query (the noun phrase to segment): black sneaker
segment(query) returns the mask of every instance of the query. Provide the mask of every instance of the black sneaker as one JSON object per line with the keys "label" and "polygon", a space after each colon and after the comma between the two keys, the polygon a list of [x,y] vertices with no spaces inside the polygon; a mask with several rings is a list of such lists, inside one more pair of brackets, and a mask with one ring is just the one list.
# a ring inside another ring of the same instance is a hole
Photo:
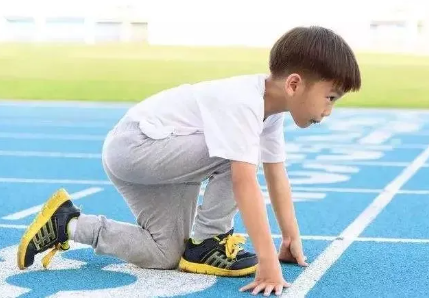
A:
{"label": "black sneaker", "polygon": [[192,239],[188,239],[185,250],[179,264],[179,269],[188,272],[214,275],[221,276],[245,276],[255,273],[258,261],[256,255],[245,251],[240,245],[245,243],[245,237],[233,233],[233,229],[227,233],[219,235],[215,237],[207,239],[198,244],[194,244]]}
{"label": "black sneaker", "polygon": [[50,248],[54,248],[42,260],[43,265],[46,269],[52,258],[58,250],[68,250],[69,246],[68,242],[69,238],[67,229],[67,225],[70,219],[80,216],[80,210],[74,206],[70,199],[69,195],[64,189],[60,189],[46,202],[32,223],[27,229],[21,239],[17,254],[17,259],[18,267],[22,270],[32,265],[36,254],[43,252]]}

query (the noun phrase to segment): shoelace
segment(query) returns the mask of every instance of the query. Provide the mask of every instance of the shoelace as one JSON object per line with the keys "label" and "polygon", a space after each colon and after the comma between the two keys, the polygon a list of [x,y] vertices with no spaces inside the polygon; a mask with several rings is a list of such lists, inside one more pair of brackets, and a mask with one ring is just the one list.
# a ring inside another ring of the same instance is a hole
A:
{"label": "shoelace", "polygon": [[64,241],[66,242],[59,243],[54,246],[50,252],[43,257],[42,262],[43,267],[46,269],[51,262],[53,258],[58,251],[65,251],[69,249],[70,247],[68,241]]}
{"label": "shoelace", "polygon": [[240,245],[240,244],[244,244],[246,240],[244,236],[235,234],[233,235],[229,235],[221,241],[218,243],[223,244],[225,244],[225,248],[226,256],[229,258],[235,259],[239,251],[243,250],[243,249]]}

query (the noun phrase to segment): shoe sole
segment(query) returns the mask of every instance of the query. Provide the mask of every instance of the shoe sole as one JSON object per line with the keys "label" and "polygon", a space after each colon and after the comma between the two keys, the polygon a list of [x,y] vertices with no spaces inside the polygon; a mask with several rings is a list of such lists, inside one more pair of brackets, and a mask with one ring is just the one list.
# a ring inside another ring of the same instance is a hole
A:
{"label": "shoe sole", "polygon": [[182,271],[193,273],[221,276],[237,277],[250,275],[256,272],[257,265],[250,267],[242,269],[234,270],[219,268],[210,265],[197,263],[193,263],[181,258],[179,265],[179,269]]}
{"label": "shoe sole", "polygon": [[25,257],[28,245],[33,238],[37,233],[48,221],[59,207],[64,203],[70,199],[70,197],[66,190],[60,189],[50,197],[48,201],[44,204],[41,210],[33,221],[31,225],[27,228],[24,234],[21,239],[18,249],[17,256],[17,260],[18,266],[21,270],[25,269]]}

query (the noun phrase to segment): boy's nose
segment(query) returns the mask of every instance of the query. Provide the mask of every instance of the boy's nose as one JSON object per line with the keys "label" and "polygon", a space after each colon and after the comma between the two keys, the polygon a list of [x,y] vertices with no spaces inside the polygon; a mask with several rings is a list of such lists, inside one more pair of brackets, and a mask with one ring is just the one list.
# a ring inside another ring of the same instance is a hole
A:
{"label": "boy's nose", "polygon": [[332,109],[332,107],[325,109],[323,113],[322,114],[323,117],[327,117],[331,115]]}

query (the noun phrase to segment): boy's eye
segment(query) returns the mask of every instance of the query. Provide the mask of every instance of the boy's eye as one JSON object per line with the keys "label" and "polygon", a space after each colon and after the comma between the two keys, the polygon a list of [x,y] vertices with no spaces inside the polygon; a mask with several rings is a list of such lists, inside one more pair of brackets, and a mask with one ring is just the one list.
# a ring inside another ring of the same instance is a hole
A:
{"label": "boy's eye", "polygon": [[327,98],[331,101],[333,101],[337,98],[335,96],[331,96]]}

